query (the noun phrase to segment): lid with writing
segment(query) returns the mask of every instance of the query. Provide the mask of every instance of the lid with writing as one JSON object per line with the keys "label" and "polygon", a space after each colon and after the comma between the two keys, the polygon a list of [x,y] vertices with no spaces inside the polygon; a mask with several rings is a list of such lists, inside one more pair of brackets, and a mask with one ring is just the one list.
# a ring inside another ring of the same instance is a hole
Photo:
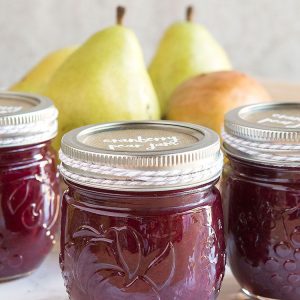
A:
{"label": "lid with writing", "polygon": [[89,186],[111,189],[126,190],[157,190],[178,189],[189,186],[204,184],[217,178],[220,174],[222,166],[222,154],[220,150],[220,143],[218,135],[213,131],[203,127],[185,123],[161,121],[146,121],[142,122],[124,122],[94,125],[76,129],[63,136],[60,156],[62,163],[60,170],[63,176],[70,180]]}
{"label": "lid with writing", "polygon": [[52,102],[47,98],[31,94],[16,93],[10,92],[0,92],[0,147],[12,147],[33,144],[43,142],[51,139],[56,136],[57,130],[57,117],[58,113]]}
{"label": "lid with writing", "polygon": [[227,113],[225,117],[224,132],[223,136],[224,140],[224,149],[231,155],[253,161],[264,163],[271,163],[274,165],[281,165],[296,166],[300,165],[300,103],[284,103],[279,103],[259,104],[246,106],[235,109]]}

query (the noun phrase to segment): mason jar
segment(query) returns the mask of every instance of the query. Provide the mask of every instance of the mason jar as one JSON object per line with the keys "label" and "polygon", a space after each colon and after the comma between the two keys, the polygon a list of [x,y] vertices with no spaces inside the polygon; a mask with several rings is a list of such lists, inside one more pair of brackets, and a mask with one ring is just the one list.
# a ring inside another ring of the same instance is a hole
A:
{"label": "mason jar", "polygon": [[27,275],[39,266],[51,249],[55,241],[55,236],[59,211],[59,183],[55,153],[51,147],[51,139],[55,137],[57,130],[57,111],[50,100],[42,97],[28,94],[1,92],[0,97],[0,281],[7,280]]}
{"label": "mason jar", "polygon": [[128,122],[94,125],[73,130],[63,137],[60,155],[61,163],[60,170],[68,187],[63,197],[61,247],[60,260],[62,272],[69,297],[73,300],[130,299],[169,299],[200,300],[216,299],[224,273],[225,261],[225,253],[222,206],[219,191],[215,186],[222,170],[223,159],[218,135],[209,129],[189,124],[159,121],[155,122]]}
{"label": "mason jar", "polygon": [[228,258],[232,271],[246,295],[255,299],[271,299],[294,300],[300,299],[300,103],[275,103],[252,105],[236,109],[228,113],[225,117],[224,148],[227,154],[228,162],[224,169],[222,185],[227,237]]}

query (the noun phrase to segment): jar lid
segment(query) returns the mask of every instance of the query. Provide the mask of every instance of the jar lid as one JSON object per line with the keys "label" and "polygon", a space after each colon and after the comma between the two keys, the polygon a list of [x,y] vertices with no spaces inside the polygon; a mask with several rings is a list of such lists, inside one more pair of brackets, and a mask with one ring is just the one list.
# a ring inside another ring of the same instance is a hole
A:
{"label": "jar lid", "polygon": [[33,144],[43,142],[51,139],[55,137],[57,133],[57,120],[58,112],[51,101],[47,98],[31,94],[27,94],[10,92],[0,92],[0,147],[12,147]]}
{"label": "jar lid", "polygon": [[214,180],[219,177],[223,162],[223,156],[220,150],[220,141],[218,135],[211,130],[203,127],[185,123],[161,121],[145,121],[143,122],[124,122],[94,125],[78,128],[64,135],[61,144],[60,158],[62,162],[60,168],[62,175],[68,180],[88,186],[116,190],[166,190],[177,189],[204,184]]}
{"label": "jar lid", "polygon": [[225,116],[224,133],[223,131],[224,147],[225,151],[232,156],[239,157],[251,161],[266,164],[271,164],[277,166],[300,166],[300,103],[291,103],[283,102],[281,103],[257,104],[241,107],[228,112]]}

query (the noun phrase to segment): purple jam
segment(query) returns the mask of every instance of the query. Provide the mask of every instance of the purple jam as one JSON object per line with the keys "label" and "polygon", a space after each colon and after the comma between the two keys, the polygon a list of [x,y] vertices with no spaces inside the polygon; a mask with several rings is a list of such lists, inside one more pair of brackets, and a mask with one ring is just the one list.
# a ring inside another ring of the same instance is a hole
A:
{"label": "purple jam", "polygon": [[5,148],[0,148],[0,261],[0,280],[8,280],[25,275],[36,269],[41,263],[49,252],[55,242],[54,237],[57,227],[57,223],[59,211],[59,179],[56,167],[56,158],[49,142],[28,146]]}
{"label": "purple jam", "polygon": [[76,185],[66,180],[69,188],[64,195],[62,207],[62,225],[60,262],[65,283],[70,299],[75,300],[105,300],[109,299],[140,300],[171,300],[175,299],[194,300],[212,300],[217,298],[224,273],[225,263],[225,247],[223,233],[223,217],[221,200],[219,191],[214,187],[214,183],[201,187],[182,190],[151,192],[108,191]]}
{"label": "purple jam", "polygon": [[263,166],[229,157],[230,162],[225,167],[222,186],[223,190],[224,212],[226,219],[228,257],[231,269],[236,278],[246,293],[274,299],[295,300],[300,300],[300,168]]}

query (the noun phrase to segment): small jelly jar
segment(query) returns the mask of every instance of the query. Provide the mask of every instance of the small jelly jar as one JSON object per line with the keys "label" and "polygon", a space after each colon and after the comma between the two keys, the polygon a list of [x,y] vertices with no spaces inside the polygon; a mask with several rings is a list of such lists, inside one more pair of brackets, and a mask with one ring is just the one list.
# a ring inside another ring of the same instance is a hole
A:
{"label": "small jelly jar", "polygon": [[225,257],[222,204],[219,192],[215,186],[221,172],[223,161],[218,135],[209,129],[188,124],[159,121],[155,122],[131,122],[96,125],[80,128],[69,133],[63,137],[60,155],[62,163],[60,169],[68,187],[63,197],[61,247],[60,261],[63,276],[70,299],[75,300],[129,299],[144,300],[148,299],[163,300],[179,299],[188,300],[203,300],[216,299],[224,275]]}
{"label": "small jelly jar", "polygon": [[225,117],[224,146],[229,162],[225,165],[222,183],[228,254],[228,259],[233,273],[240,284],[244,293],[255,299],[266,299],[299,300],[300,296],[300,103],[278,103],[276,104],[259,104],[236,109],[228,113]]}
{"label": "small jelly jar", "polygon": [[59,182],[55,155],[49,141],[56,135],[57,127],[57,111],[48,99],[32,95],[6,92],[0,94],[0,281],[8,280],[29,274],[39,266],[51,249],[54,243],[54,235],[56,230],[59,210]]}

